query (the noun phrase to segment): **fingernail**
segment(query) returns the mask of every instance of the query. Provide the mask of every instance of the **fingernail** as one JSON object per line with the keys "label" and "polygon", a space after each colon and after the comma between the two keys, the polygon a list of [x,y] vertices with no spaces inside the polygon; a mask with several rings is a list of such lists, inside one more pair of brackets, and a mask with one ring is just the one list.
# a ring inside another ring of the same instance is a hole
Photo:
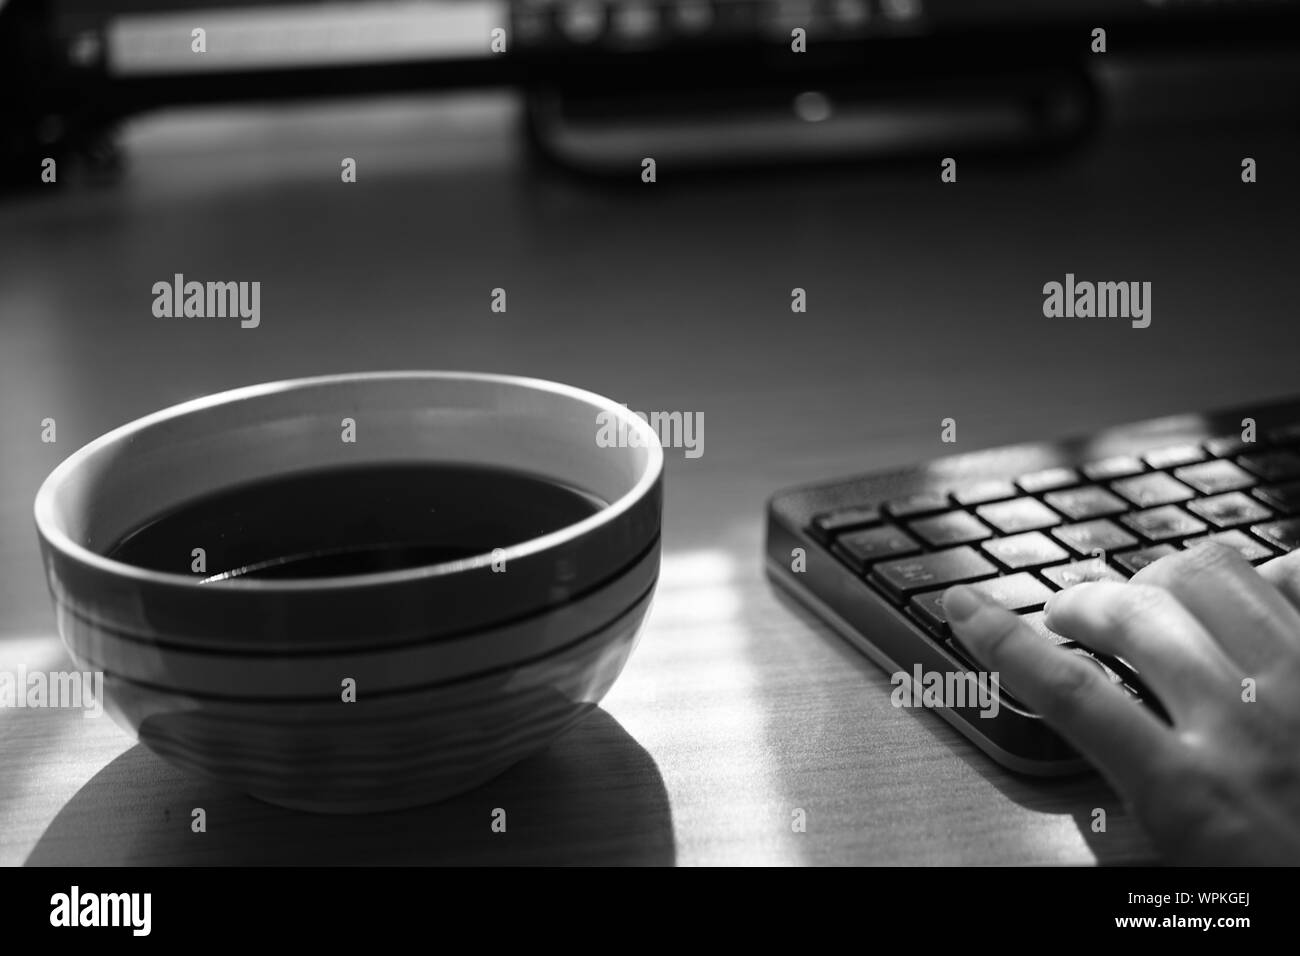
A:
{"label": "fingernail", "polygon": [[[1053,592],[1046,600],[1044,606],[1044,622],[1051,626],[1050,622],[1056,605],[1060,602],[1063,594],[1068,591],[1074,591],[1078,589],[1087,589],[1093,586],[1093,582],[1088,581],[1084,581],[1070,585],[1062,590]],[[1067,602],[1073,598],[1066,598]]]}
{"label": "fingernail", "polygon": [[956,586],[948,590],[943,600],[943,608],[950,623],[958,623],[967,621],[985,604],[977,591],[967,586]]}

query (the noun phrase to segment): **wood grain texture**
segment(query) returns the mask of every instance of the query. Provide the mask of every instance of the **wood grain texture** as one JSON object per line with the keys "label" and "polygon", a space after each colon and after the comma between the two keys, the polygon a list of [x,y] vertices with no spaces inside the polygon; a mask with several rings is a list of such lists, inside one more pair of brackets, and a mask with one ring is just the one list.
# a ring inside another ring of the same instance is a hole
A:
{"label": "wood grain texture", "polygon": [[[181,399],[260,380],[368,368],[471,368],[532,374],[596,389],[636,408],[701,411],[706,422],[703,457],[669,453],[663,580],[636,653],[601,711],[549,749],[476,792],[422,811],[343,820],[285,812],[177,773],[105,721],[59,711],[0,711],[0,864],[494,862],[741,864],[1083,863],[1146,860],[1152,851],[1114,795],[1094,777],[1042,783],[1003,772],[935,716],[892,708],[887,677],[769,585],[760,571],[763,503],[776,488],[936,456],[941,418],[959,418],[959,450],[1087,430],[1097,425],[1284,394],[1295,387],[1284,264],[1295,261],[1296,185],[1275,179],[1242,195],[1233,170],[1239,155],[1295,155],[1298,135],[1265,127],[1220,130],[1211,149],[1203,131],[1121,129],[1079,160],[964,175],[959,193],[942,192],[930,168],[717,182],[630,195],[532,175],[512,147],[514,108],[503,98],[469,98],[160,118],[129,131],[127,179],[113,188],[9,201],[0,220],[0,669],[65,667],[39,566],[30,510],[37,484],[61,457],[109,427]],[[1140,334],[1101,323],[1064,328],[1041,317],[1041,285],[1067,272],[1154,281],[1154,325]],[[263,281],[262,327],[151,317],[151,285],[172,275]],[[359,158],[358,184],[338,183],[339,156]],[[809,290],[809,314],[789,314],[791,287]],[[492,288],[508,289],[509,312],[489,313]],[[58,443],[41,445],[39,421],[57,419]],[[208,833],[190,833],[192,808],[207,810]],[[1109,812],[1107,833],[1090,831],[1094,807]],[[493,809],[507,810],[507,834],[490,832]],[[806,811],[807,833],[792,832],[793,810]]]}

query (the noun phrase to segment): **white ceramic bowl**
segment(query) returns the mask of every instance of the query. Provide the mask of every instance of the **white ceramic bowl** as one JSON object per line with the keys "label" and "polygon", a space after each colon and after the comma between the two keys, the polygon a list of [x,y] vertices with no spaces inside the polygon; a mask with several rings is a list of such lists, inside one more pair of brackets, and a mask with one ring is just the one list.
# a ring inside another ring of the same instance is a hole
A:
{"label": "white ceramic bowl", "polygon": [[[662,452],[652,428],[620,404],[570,386],[509,376],[442,372],[385,372],[304,379],[238,389],[166,409],[114,430],[74,453],[49,476],[36,497],[36,521],[61,635],[78,664],[106,672],[107,709],[163,757],[285,805],[350,812],[426,803],[474,785],[545,744],[600,700],[626,659],[657,579],[662,493]],[[234,579],[217,583],[125,564],[104,554],[125,534],[169,509],[223,488],[311,469],[346,465],[399,463],[469,464],[526,471],[588,492],[607,504],[581,521],[489,554],[403,570],[315,579]],[[610,420],[634,440],[607,446],[596,439]],[[339,441],[343,418],[357,421],[357,442]],[[356,703],[342,701],[343,679],[356,680]]]}

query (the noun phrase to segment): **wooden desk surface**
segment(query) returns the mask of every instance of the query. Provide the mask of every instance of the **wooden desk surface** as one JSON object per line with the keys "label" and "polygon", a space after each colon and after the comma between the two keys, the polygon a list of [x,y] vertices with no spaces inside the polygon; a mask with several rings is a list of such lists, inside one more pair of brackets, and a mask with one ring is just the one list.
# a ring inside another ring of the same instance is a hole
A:
{"label": "wooden desk surface", "polygon": [[[888,678],[813,618],[777,596],[760,571],[764,499],[780,487],[939,455],[939,420],[956,417],[960,449],[1080,432],[1102,424],[1282,395],[1295,389],[1294,274],[1297,133],[1240,113],[1213,129],[1123,124],[1076,157],[1047,165],[962,166],[958,185],[941,185],[934,165],[679,185],[663,170],[660,183],[619,193],[531,173],[514,148],[514,105],[502,96],[451,99],[158,117],[130,129],[126,178],[114,187],[3,201],[0,228],[0,670],[66,667],[38,562],[30,505],[39,482],[64,455],[114,425],[188,397],[258,381],[345,370],[422,367],[518,372],[575,383],[640,408],[703,412],[705,453],[695,461],[669,451],[663,580],[638,650],[601,711],[551,748],[480,790],[433,808],[369,818],[321,818],[282,811],[178,774],[108,722],[65,711],[0,711],[0,863],[440,862],[917,863],[1123,862],[1150,858],[1150,848],[1110,791],[1094,777],[1042,783],[1002,771],[935,716],[891,707]],[[1153,326],[1140,332],[1106,320],[1044,320],[1040,287],[1070,270],[1083,277],[1153,281]],[[170,275],[262,281],[262,327],[244,332],[230,321],[154,319],[150,287]],[[1261,183],[1243,187],[1236,171],[1243,155],[1259,157]],[[339,183],[340,157],[359,159],[359,183]],[[190,833],[190,809],[206,808],[210,832]],[[807,289],[809,313],[790,314],[792,287]],[[508,313],[488,311],[493,287],[508,289]],[[1091,808],[1109,809],[1107,833],[1090,832]],[[507,835],[488,829],[494,807],[508,809]],[[40,443],[42,418],[57,419],[57,444]],[[807,832],[792,831],[794,809],[806,811]]]}

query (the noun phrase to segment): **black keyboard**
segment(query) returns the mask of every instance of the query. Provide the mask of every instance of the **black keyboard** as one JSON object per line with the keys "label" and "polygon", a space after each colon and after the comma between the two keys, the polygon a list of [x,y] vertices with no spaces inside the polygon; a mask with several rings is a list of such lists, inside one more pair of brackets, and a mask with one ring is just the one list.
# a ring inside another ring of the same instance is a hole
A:
{"label": "black keyboard", "polygon": [[[783,492],[769,502],[766,552],[769,573],[890,673],[976,671],[976,665],[954,641],[940,600],[946,587],[968,582],[1018,613],[1044,638],[1090,660],[1126,691],[1160,711],[1137,675],[1124,661],[1092,653],[1051,632],[1043,623],[1043,604],[1052,592],[1086,580],[1123,580],[1163,556],[1205,540],[1222,542],[1257,564],[1300,547],[1300,400],[1220,413],[1153,420],[1070,441],[1024,445],[947,457],[911,468]],[[1081,759],[1033,713],[1003,690],[997,715],[989,720],[977,705],[934,708],[1000,763],[1026,773],[1062,773],[1084,768]],[[1253,440],[1243,440],[1243,418],[1254,420]]]}

